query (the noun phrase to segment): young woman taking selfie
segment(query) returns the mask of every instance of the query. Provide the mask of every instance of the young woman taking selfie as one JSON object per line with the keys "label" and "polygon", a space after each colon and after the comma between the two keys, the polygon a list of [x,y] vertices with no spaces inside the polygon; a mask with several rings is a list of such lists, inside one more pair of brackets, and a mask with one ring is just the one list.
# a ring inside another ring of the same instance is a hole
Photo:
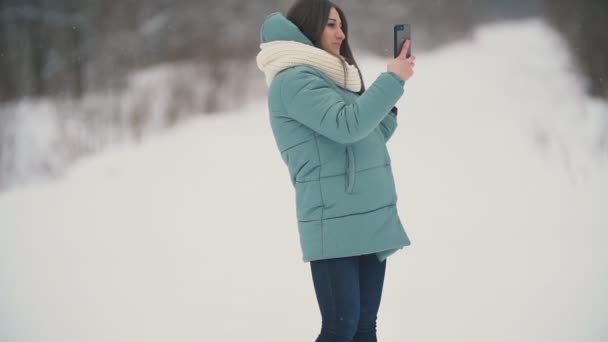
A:
{"label": "young woman taking selfie", "polygon": [[386,145],[398,125],[395,105],[404,92],[404,84],[413,74],[415,56],[406,58],[409,42],[405,43],[399,56],[388,63],[387,69],[366,89],[348,42],[348,26],[344,13],[337,5],[325,0],[299,0],[291,7],[286,16],[276,12],[267,17],[261,29],[261,50],[256,59],[258,66],[264,73],[269,86],[268,99],[271,126],[280,155],[287,166],[296,195],[296,208],[301,249],[304,262],[310,262],[313,283],[322,320],[321,330],[316,342],[342,341],[347,342],[376,341],[376,324],[388,256],[410,243],[397,212],[397,198],[389,154]]}

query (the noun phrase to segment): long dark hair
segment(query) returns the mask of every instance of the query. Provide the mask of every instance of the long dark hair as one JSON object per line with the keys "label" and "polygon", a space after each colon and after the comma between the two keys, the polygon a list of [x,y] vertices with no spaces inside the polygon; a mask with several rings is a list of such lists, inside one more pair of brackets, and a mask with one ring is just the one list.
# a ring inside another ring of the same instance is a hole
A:
{"label": "long dark hair", "polygon": [[[321,37],[327,23],[331,8],[335,8],[339,15],[342,25],[342,30],[346,37],[343,41],[340,48],[340,54],[348,63],[357,67],[362,87],[358,94],[362,94],[365,90],[362,74],[356,62],[350,47],[348,39],[348,24],[343,11],[336,5],[330,1],[326,0],[297,0],[290,8],[287,13],[286,17],[297,26],[300,30],[317,48],[321,48]],[[344,61],[340,58],[344,71],[344,78],[346,86],[346,77],[347,67]]]}

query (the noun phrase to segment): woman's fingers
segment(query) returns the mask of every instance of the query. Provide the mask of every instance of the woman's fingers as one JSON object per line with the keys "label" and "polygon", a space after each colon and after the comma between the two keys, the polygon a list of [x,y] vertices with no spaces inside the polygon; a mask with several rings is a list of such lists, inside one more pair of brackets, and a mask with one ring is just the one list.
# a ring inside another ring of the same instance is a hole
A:
{"label": "woman's fingers", "polygon": [[406,58],[406,62],[410,64],[413,68],[415,65],[415,60],[416,58],[413,54],[410,58]]}

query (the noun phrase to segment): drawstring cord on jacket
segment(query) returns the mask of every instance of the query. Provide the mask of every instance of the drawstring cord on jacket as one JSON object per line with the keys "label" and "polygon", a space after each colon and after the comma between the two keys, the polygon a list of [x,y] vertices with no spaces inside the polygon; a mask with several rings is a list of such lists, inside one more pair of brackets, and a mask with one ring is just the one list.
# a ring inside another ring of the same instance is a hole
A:
{"label": "drawstring cord on jacket", "polygon": [[355,159],[353,150],[352,145],[347,145],[346,149],[347,153],[346,164],[346,193],[352,193],[354,188],[356,173],[355,163]]}

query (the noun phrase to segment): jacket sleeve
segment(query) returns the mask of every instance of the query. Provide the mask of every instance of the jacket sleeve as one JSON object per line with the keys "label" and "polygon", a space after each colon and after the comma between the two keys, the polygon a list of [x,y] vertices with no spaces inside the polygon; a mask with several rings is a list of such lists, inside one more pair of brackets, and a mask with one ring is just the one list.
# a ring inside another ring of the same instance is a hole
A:
{"label": "jacket sleeve", "polygon": [[389,140],[395,131],[398,125],[396,116],[391,110],[384,118],[381,122],[379,126],[380,129],[384,136],[386,143]]}
{"label": "jacket sleeve", "polygon": [[391,72],[383,72],[365,92],[352,104],[347,104],[340,93],[323,78],[308,68],[298,68],[285,76],[282,81],[281,88],[281,97],[287,113],[290,117],[329,139],[342,144],[350,144],[362,139],[369,135],[382,121],[403,93],[404,81]]}

